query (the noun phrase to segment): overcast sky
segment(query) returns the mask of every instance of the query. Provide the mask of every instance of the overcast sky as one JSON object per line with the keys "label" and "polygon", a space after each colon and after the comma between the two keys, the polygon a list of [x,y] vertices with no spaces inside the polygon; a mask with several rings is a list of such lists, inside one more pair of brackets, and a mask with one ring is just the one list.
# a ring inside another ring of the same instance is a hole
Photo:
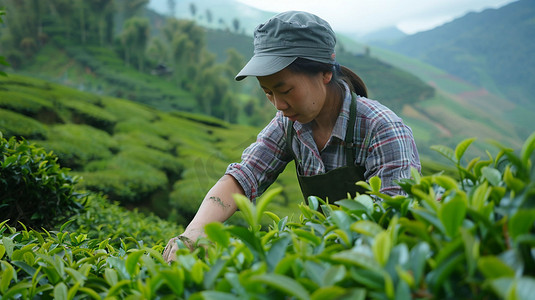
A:
{"label": "overcast sky", "polygon": [[316,14],[329,22],[335,31],[365,34],[383,28],[394,26],[408,34],[430,29],[453,20],[464,15],[469,12],[479,12],[487,8],[497,8],[517,0],[237,0],[260,9],[277,13],[289,10],[303,10]]}

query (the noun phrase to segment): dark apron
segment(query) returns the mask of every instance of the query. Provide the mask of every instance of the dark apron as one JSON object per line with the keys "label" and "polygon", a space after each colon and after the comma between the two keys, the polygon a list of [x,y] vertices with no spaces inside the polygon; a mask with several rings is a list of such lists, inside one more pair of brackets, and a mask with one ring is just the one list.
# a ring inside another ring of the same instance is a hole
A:
{"label": "dark apron", "polygon": [[348,199],[348,192],[351,197],[355,197],[357,192],[362,193],[366,192],[363,188],[355,184],[357,181],[364,180],[365,166],[355,166],[355,152],[354,145],[352,141],[354,136],[354,128],[356,116],[356,98],[353,93],[350,109],[350,115],[344,143],[346,150],[346,166],[340,167],[329,171],[323,174],[308,176],[303,176],[299,170],[299,161],[293,151],[291,144],[294,135],[293,122],[289,122],[286,133],[288,150],[292,153],[295,162],[297,175],[301,190],[306,202],[309,196],[316,196],[331,203],[343,199]]}

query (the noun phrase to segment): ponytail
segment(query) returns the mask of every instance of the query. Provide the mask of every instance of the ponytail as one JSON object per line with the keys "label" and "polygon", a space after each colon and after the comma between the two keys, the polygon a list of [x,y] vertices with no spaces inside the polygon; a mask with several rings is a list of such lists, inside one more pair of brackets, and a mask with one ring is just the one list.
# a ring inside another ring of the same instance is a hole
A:
{"label": "ponytail", "polygon": [[367,88],[363,80],[356,74],[348,68],[343,66],[340,66],[340,74],[341,72],[339,79],[340,79],[346,82],[349,87],[350,87],[351,91],[360,96],[364,97],[368,97]]}

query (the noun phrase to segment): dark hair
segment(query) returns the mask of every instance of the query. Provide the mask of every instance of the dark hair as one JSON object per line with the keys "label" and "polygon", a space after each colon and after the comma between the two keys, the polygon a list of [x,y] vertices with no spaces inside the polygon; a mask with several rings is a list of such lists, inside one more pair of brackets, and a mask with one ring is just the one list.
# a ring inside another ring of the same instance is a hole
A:
{"label": "dark hair", "polygon": [[337,69],[337,65],[313,61],[308,59],[298,58],[287,67],[291,72],[300,73],[311,75],[315,75],[320,72],[327,72],[331,71],[333,74],[330,84],[336,84],[341,91],[342,89],[341,81],[343,81],[349,86],[350,90],[360,96],[367,97],[367,89],[365,84],[361,78],[347,67],[341,66]]}

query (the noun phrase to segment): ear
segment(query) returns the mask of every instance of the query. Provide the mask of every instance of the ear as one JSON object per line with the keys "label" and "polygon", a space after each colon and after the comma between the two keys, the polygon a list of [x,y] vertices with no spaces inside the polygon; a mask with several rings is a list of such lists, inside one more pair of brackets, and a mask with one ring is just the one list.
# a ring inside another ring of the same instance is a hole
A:
{"label": "ear", "polygon": [[331,80],[333,75],[332,71],[326,71],[328,72],[323,72],[323,80],[324,84],[326,84],[330,83]]}

